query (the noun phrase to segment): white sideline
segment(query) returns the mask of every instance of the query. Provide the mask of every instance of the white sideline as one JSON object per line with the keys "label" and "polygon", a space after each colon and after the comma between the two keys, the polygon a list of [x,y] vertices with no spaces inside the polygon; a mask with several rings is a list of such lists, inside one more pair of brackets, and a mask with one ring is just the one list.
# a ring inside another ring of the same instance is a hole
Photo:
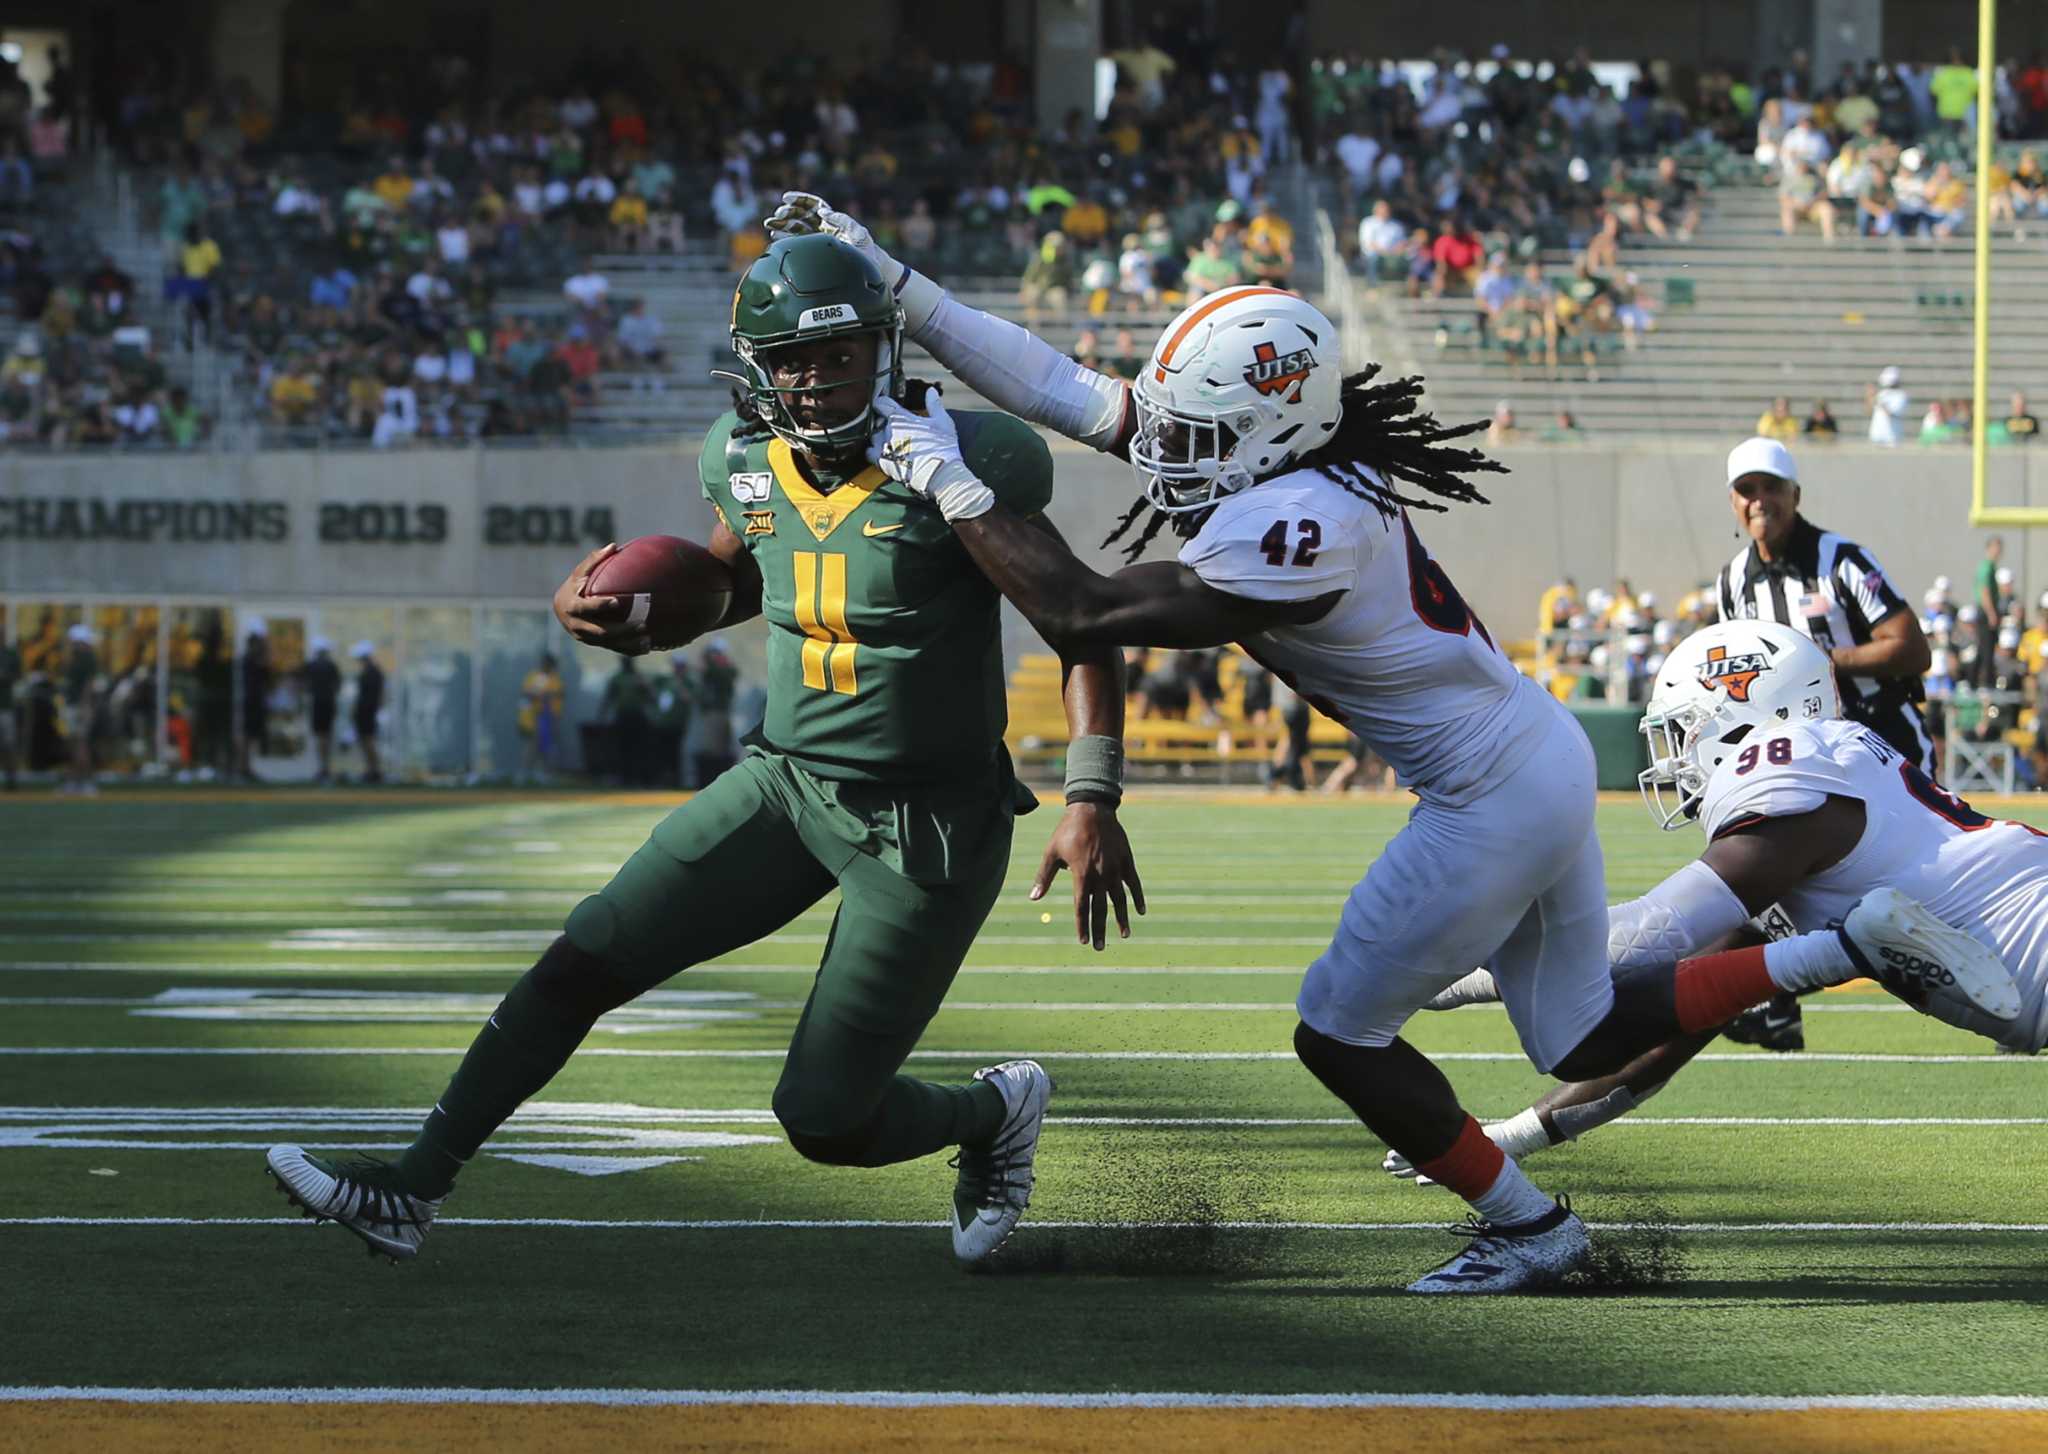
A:
{"label": "white sideline", "polygon": [[[421,1056],[460,1057],[469,1047],[117,1046],[0,1046],[0,1058],[34,1056],[257,1056],[352,1057]],[[912,1050],[910,1059],[991,1062],[1019,1058],[1106,1062],[1296,1062],[1293,1051],[1063,1051],[1039,1049]],[[1794,1055],[1759,1053],[1706,1053],[1695,1057],[1691,1064],[1735,1064],[1790,1067],[1820,1063],[1967,1065],[1990,1067],[2048,1067],[2048,1056],[1981,1054],[1836,1053],[1806,1052]],[[576,1050],[579,1058],[715,1059],[784,1059],[787,1049],[648,1049],[586,1046]],[[1528,1064],[1525,1055],[1508,1052],[1424,1052],[1432,1061]]]}
{"label": "white sideline", "polygon": [[1422,1394],[1254,1394],[1155,1392],[1075,1394],[796,1390],[424,1388],[418,1387],[302,1387],[241,1389],[29,1386],[0,1386],[0,1401],[255,1405],[281,1404],[586,1405],[625,1407],[760,1405],[914,1409],[988,1406],[1057,1409],[1403,1409],[1510,1413],[1615,1409],[1751,1412],[1796,1412],[1812,1410],[1895,1412],[2048,1412],[2048,1397],[2001,1395],[1560,1395]]}
{"label": "white sideline", "polygon": [[[440,1217],[435,1225],[487,1229],[715,1231],[753,1231],[932,1230],[948,1226],[946,1220],[836,1219],[633,1219]],[[1020,1225],[1019,1234],[1057,1231],[1402,1232],[1442,1232],[1455,1229],[1448,1220],[1381,1222],[1252,1221],[1152,1221],[1079,1219],[1030,1221]],[[1661,1231],[1706,1234],[1902,1233],[1915,1235],[1943,1233],[2048,1233],[2048,1223],[1928,1222],[1708,1222],[1659,1224]],[[300,1217],[224,1218],[47,1216],[43,1217],[0,1217],[0,1226],[80,1227],[275,1227],[308,1228],[318,1225]],[[1586,1225],[1594,1231],[1629,1231],[1640,1224],[1590,1221]]]}

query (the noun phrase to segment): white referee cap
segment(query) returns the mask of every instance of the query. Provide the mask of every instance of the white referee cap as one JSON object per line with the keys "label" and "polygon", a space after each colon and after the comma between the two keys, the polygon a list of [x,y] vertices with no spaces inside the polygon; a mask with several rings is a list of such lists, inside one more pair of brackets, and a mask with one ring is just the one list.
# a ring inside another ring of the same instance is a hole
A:
{"label": "white referee cap", "polygon": [[375,648],[371,641],[364,639],[356,642],[351,651],[352,658],[364,659],[374,656]]}
{"label": "white referee cap", "polygon": [[1755,436],[1744,441],[1731,450],[1727,460],[1727,483],[1731,485],[1748,474],[1765,474],[1794,483],[1798,482],[1797,470],[1790,451],[1779,441],[1763,436]]}

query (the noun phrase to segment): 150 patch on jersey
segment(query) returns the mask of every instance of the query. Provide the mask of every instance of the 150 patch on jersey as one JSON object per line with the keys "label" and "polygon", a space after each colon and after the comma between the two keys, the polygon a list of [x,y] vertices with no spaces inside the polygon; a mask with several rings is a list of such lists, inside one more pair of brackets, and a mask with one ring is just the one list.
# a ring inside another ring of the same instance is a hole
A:
{"label": "150 patch on jersey", "polygon": [[729,478],[729,486],[735,499],[743,504],[757,504],[766,502],[770,496],[773,476],[769,471],[732,474]]}
{"label": "150 patch on jersey", "polygon": [[1749,702],[1752,685],[1760,675],[1771,669],[1769,660],[1761,653],[1748,653],[1731,656],[1724,645],[1709,648],[1699,681],[1703,688],[1724,690],[1731,701]]}

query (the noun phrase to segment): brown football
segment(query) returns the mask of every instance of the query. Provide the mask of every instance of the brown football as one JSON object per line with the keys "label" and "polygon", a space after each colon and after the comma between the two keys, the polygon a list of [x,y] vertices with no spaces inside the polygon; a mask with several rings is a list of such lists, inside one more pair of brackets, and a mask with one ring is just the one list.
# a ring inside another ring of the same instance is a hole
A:
{"label": "brown football", "polygon": [[688,642],[722,621],[733,593],[730,568],[702,546],[677,536],[653,535],[629,540],[593,570],[583,586],[583,596],[616,596],[628,600],[628,619],[645,624],[654,649],[672,649]]}

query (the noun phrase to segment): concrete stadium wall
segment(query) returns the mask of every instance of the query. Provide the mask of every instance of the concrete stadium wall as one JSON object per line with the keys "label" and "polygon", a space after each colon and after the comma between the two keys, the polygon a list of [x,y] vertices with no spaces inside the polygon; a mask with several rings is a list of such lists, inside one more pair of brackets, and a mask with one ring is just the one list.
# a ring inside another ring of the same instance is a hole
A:
{"label": "concrete stadium wall", "polygon": [[[10,458],[0,464],[0,593],[16,596],[380,601],[480,601],[543,604],[570,565],[595,542],[661,531],[704,539],[712,521],[695,483],[694,448],[632,450],[501,450]],[[1537,595],[1561,574],[1589,588],[1621,576],[1670,600],[1711,575],[1738,547],[1716,446],[1674,445],[1662,448],[1521,448],[1501,452],[1512,473],[1487,483],[1493,504],[1417,514],[1417,528],[1478,611],[1508,636],[1525,635]],[[1838,446],[1800,451],[1808,517],[1865,542],[1910,597],[1941,573],[1965,579],[1990,532],[1969,527],[1967,452]],[[1118,560],[1098,544],[1137,489],[1128,466],[1061,443],[1054,517],[1081,555],[1107,570]],[[1993,500],[2048,506],[2048,458],[2013,449],[1993,455]],[[2048,588],[2048,530],[2006,531],[2008,559],[2030,597]],[[252,539],[221,540],[226,505],[240,505]],[[445,511],[437,540],[422,540],[425,506]],[[529,530],[549,543],[492,543]],[[383,544],[360,539],[382,528]]]}

